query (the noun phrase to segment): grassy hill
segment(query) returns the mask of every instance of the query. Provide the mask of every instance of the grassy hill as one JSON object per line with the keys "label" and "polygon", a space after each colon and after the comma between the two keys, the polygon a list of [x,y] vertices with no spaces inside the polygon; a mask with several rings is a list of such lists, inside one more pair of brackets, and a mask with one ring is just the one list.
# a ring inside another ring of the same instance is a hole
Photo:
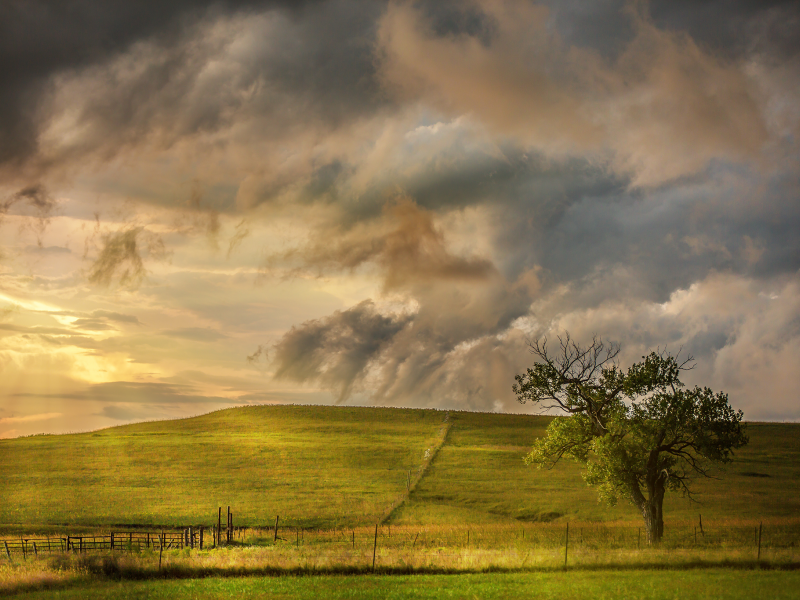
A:
{"label": "grassy hill", "polygon": [[[531,440],[544,434],[550,417],[457,412],[451,415],[452,425],[445,444],[408,502],[393,515],[392,522],[400,524],[436,523],[537,522],[559,520],[588,521],[629,520],[637,522],[640,518],[632,505],[623,501],[613,508],[598,502],[596,490],[584,485],[579,464],[564,460],[551,470],[526,467],[521,459],[530,449]],[[696,520],[700,513],[704,519],[777,519],[800,516],[800,424],[750,423],[748,427],[749,445],[737,452],[734,461],[716,474],[720,479],[697,480],[695,487],[697,503],[675,494],[667,494],[664,507],[666,521]]]}
{"label": "grassy hill", "polygon": [[[85,434],[34,437],[0,441],[0,524],[6,528],[16,525],[209,524],[215,520],[217,507],[231,505],[237,524],[259,525],[273,522],[277,514],[285,524],[308,526],[347,526],[374,523],[406,492],[408,472],[418,474],[446,431],[446,440],[406,501],[388,516],[392,524],[453,523],[507,523],[530,521],[638,520],[638,516],[626,502],[611,508],[598,503],[595,491],[584,484],[577,464],[563,463],[551,471],[526,468],[521,460],[535,437],[544,434],[548,417],[452,412],[425,410],[350,407],[264,406],[225,410],[190,419],[128,425]],[[666,520],[695,519],[700,512],[704,519],[777,519],[800,516],[800,425],[755,423],[749,425],[750,445],[740,451],[721,479],[701,481],[697,487],[700,506],[670,495],[665,502]]]}
{"label": "grassy hill", "polygon": [[434,445],[445,413],[433,411],[307,406],[264,406],[225,410],[194,418],[122,426],[84,434],[33,437],[0,441],[0,478],[3,482],[0,524],[208,524],[216,520],[217,507],[231,505],[236,524],[268,524],[279,514],[286,521],[308,525],[341,525],[375,521],[406,488],[407,472],[420,466],[426,449]]}

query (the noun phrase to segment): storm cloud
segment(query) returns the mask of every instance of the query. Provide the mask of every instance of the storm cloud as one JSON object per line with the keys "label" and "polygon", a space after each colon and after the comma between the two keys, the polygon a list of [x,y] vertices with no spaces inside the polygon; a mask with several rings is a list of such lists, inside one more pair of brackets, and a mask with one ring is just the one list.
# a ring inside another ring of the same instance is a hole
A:
{"label": "storm cloud", "polygon": [[323,319],[307,322],[289,331],[276,346],[275,376],[299,381],[318,380],[337,391],[339,402],[347,399],[355,387],[364,381],[370,365],[380,358],[380,353],[409,321],[411,317],[402,315],[382,315],[376,311],[372,302],[368,300],[346,311],[339,311]]}
{"label": "storm cloud", "polygon": [[[84,418],[102,424],[146,417],[147,394],[177,407],[171,396],[208,406],[226,399],[354,402],[492,410],[523,410],[510,391],[514,374],[528,366],[527,340],[568,330],[577,341],[599,336],[622,345],[625,362],[663,346],[696,356],[695,383],[724,390],[749,419],[800,419],[792,360],[797,355],[800,271],[800,47],[797,3],[762,2],[449,0],[204,1],[150,2],[13,0],[0,6],[0,224],[4,235],[0,296],[4,345],[0,363],[10,375],[0,385],[5,398],[40,398],[39,414],[51,413],[52,389],[63,388],[61,414],[83,389],[101,405]],[[121,408],[111,398],[118,392],[127,399]]]}

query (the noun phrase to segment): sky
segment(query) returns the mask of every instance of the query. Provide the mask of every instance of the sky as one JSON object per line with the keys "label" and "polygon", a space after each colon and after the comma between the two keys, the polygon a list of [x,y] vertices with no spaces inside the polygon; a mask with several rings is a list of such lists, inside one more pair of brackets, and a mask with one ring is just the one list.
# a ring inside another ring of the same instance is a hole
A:
{"label": "sky", "polygon": [[286,403],[397,406],[528,413],[511,392],[515,377],[533,362],[527,343],[567,332],[582,344],[596,337],[620,345],[623,368],[655,349],[695,357],[684,382],[723,391],[748,420],[800,420],[800,4],[768,1],[464,0],[395,1],[5,0],[0,12],[0,437],[83,431],[136,421],[185,417],[237,405]]}

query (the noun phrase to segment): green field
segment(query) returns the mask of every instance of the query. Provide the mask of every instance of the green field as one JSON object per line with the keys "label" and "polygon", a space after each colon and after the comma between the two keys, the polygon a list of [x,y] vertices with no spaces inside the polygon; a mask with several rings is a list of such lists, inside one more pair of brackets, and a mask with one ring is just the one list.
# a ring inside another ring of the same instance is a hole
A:
{"label": "green field", "polygon": [[718,599],[723,600],[764,598],[795,599],[800,585],[800,571],[744,571],[709,569],[689,571],[637,570],[614,572],[601,571],[593,572],[441,575],[381,576],[346,576],[223,578],[134,582],[99,581],[73,588],[25,593],[14,597],[45,600],[94,598],[103,599],[241,598],[344,599],[508,599],[598,600],[626,598],[646,600]]}
{"label": "green field", "polygon": [[[267,525],[277,516],[288,526],[346,527],[373,524],[405,493],[409,470],[416,476],[425,464],[426,451],[436,448],[448,426],[446,441],[405,502],[389,516],[388,523],[399,525],[448,524],[458,525],[557,522],[639,521],[627,502],[611,508],[597,502],[595,491],[582,483],[579,466],[566,462],[549,471],[525,467],[521,460],[534,438],[544,433],[548,417],[403,409],[306,406],[263,406],[225,410],[189,419],[136,424],[76,435],[40,436],[0,441],[0,477],[3,483],[0,523],[6,531],[44,530],[58,526],[212,524],[219,506],[231,505],[237,525]],[[701,513],[706,523],[763,520],[778,521],[800,517],[800,425],[752,423],[747,426],[751,441],[717,479],[696,482],[698,505],[672,494],[665,501],[666,524],[696,520]]]}
{"label": "green field", "polygon": [[[532,438],[543,435],[550,419],[546,417],[457,412],[452,414],[452,426],[445,444],[410,500],[392,518],[397,524],[432,523],[506,523],[513,519],[524,522],[640,520],[630,503],[622,502],[613,508],[598,502],[596,491],[583,483],[580,465],[564,460],[552,470],[538,470],[524,465],[521,458],[529,449]],[[720,479],[697,480],[695,487],[697,503],[674,494],[665,496],[665,522],[697,520],[700,513],[707,522],[721,519],[725,521],[794,518],[800,517],[800,424],[749,423],[750,444],[736,453],[734,462],[716,474]]]}
{"label": "green field", "polygon": [[[107,531],[124,526],[213,525],[219,506],[231,505],[239,530],[231,547],[169,550],[162,555],[151,548],[123,547],[112,553],[78,553],[0,558],[0,592],[35,598],[273,597],[278,598],[686,598],[794,598],[800,579],[795,551],[800,533],[800,425],[750,423],[750,442],[718,478],[696,482],[698,504],[674,495],[666,498],[664,543],[655,549],[640,546],[641,523],[630,505],[604,506],[583,482],[578,465],[564,463],[549,471],[525,467],[521,459],[550,421],[548,417],[384,408],[265,406],[225,410],[190,419],[136,424],[82,434],[0,440],[0,538],[49,533]],[[281,515],[281,537],[266,529],[277,515]],[[563,573],[569,524],[569,573]],[[757,546],[759,526],[764,523],[762,547]],[[698,535],[700,513],[706,526]]]}
{"label": "green field", "polygon": [[84,434],[31,437],[0,441],[0,478],[3,482],[0,522],[7,529],[11,526],[138,524],[170,525],[215,523],[218,507],[231,505],[236,525],[273,523],[276,515],[282,515],[284,521],[309,526],[333,526],[375,521],[406,488],[407,472],[421,467],[426,449],[435,446],[445,413],[435,411],[293,406],[268,406],[225,410],[194,418],[129,425]]}

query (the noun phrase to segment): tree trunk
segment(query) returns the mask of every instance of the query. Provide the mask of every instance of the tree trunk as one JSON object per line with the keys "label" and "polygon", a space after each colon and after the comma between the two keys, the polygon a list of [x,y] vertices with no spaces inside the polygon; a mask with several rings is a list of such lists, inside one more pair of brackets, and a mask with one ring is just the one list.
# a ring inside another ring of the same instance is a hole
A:
{"label": "tree trunk", "polygon": [[631,496],[634,503],[639,509],[642,514],[646,531],[648,544],[652,546],[659,544],[663,536],[664,529],[663,520],[663,501],[665,493],[666,474],[662,473],[650,478],[651,483],[648,487],[648,497],[645,498],[636,481],[632,480],[630,484]]}
{"label": "tree trunk", "polygon": [[647,541],[649,545],[658,545],[663,537],[664,526],[663,525],[663,498],[664,494],[662,489],[660,494],[653,498],[648,500],[641,506],[641,510],[643,517],[647,535]]}
{"label": "tree trunk", "polygon": [[647,540],[649,545],[658,545],[663,537],[664,530],[663,519],[663,501],[665,493],[665,488],[666,478],[659,475],[648,489],[648,499],[642,497],[639,506],[643,516],[647,534]]}

